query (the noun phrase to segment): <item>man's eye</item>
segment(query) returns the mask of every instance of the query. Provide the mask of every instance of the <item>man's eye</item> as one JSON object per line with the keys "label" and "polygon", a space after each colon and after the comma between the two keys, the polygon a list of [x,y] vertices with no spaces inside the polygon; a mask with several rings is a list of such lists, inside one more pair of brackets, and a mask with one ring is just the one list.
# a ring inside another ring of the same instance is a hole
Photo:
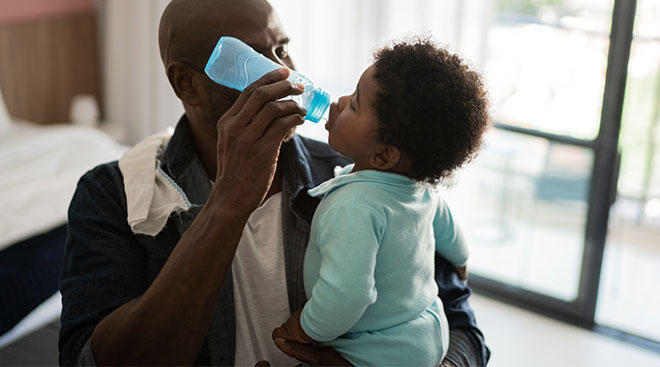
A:
{"label": "man's eye", "polygon": [[281,45],[283,46],[279,46],[276,50],[276,53],[277,57],[281,59],[285,59],[288,58],[288,46],[286,45]]}

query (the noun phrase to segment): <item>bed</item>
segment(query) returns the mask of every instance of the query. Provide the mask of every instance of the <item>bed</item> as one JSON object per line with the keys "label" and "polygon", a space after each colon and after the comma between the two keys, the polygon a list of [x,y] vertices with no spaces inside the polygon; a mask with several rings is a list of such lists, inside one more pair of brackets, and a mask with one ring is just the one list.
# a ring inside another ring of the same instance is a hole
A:
{"label": "bed", "polygon": [[[61,305],[57,293],[57,280],[63,258],[63,247],[66,234],[66,212],[78,179],[88,170],[101,163],[118,159],[126,149],[107,134],[93,127],[60,124],[54,125],[41,125],[12,119],[0,132],[0,202],[2,206],[0,213],[0,288],[3,294],[0,305],[0,347],[36,328],[59,317]],[[35,309],[37,314],[31,318],[25,319]],[[4,104],[0,99],[0,109],[4,109]]]}
{"label": "bed", "polygon": [[[67,209],[79,178],[88,170],[101,163],[118,159],[126,148],[98,128],[71,124],[70,105],[75,96],[86,95],[101,101],[96,20],[96,8],[91,0],[22,0],[9,3],[0,14],[0,206],[0,349],[17,339],[58,319],[61,311],[61,301],[57,287],[66,236]],[[52,347],[56,348],[56,340],[48,340]]]}

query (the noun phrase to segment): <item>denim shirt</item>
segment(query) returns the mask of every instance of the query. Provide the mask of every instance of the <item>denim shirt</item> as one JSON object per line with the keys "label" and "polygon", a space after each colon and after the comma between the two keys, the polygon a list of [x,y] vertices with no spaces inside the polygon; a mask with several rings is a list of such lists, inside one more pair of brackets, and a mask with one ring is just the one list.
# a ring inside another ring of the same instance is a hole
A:
{"label": "denim shirt", "polygon": [[[161,156],[161,167],[186,193],[193,206],[189,211],[172,215],[163,231],[154,237],[133,234],[127,222],[126,198],[122,176],[116,161],[101,165],[88,172],[81,178],[69,208],[65,259],[60,279],[63,306],[59,345],[61,365],[95,364],[91,348],[91,335],[97,324],[112,311],[145,292],[163,266],[182,235],[192,223],[210,195],[211,184],[196,151],[189,123],[185,114],[178,123],[174,134]],[[294,311],[302,307],[306,301],[303,280],[303,262],[312,216],[321,199],[310,197],[307,191],[333,176],[333,167],[350,163],[347,159],[336,154],[328,145],[295,135],[292,140],[282,145],[279,161],[285,173],[282,182],[282,209],[286,280],[290,310]],[[461,282],[450,264],[436,254],[436,279],[450,327],[465,329],[474,348],[482,354],[476,357],[481,361],[487,361],[489,354],[467,301],[470,294],[469,288]],[[195,360],[195,365],[233,365],[235,348],[235,320],[232,275],[226,280],[220,293],[208,333]]]}

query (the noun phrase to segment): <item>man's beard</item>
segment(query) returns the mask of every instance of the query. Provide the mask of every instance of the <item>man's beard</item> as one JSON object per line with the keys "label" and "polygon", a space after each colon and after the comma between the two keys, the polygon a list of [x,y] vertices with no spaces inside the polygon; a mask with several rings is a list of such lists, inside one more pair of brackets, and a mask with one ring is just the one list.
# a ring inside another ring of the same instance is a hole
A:
{"label": "man's beard", "polygon": [[215,98],[212,97],[212,102],[210,105],[210,110],[212,118],[212,121],[209,122],[216,126],[219,120],[233,105],[237,99],[240,94],[240,92],[233,90],[228,89],[227,93],[223,96],[217,96],[212,94]]}

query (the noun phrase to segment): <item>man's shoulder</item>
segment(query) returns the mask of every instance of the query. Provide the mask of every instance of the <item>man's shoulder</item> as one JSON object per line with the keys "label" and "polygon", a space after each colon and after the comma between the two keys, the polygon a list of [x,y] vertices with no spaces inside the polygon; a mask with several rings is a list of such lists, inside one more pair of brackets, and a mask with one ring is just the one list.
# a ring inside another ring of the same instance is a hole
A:
{"label": "man's shoulder", "polygon": [[112,190],[123,194],[123,177],[118,165],[118,161],[113,161],[98,165],[85,173],[80,179],[78,183],[78,187],[85,186],[87,187],[92,186],[102,187],[106,190]]}
{"label": "man's shoulder", "polygon": [[123,180],[117,162],[113,161],[99,165],[86,172],[79,180],[68,209],[69,227],[84,234],[90,232],[86,236],[92,238],[98,234],[91,234],[96,225],[100,225],[105,228],[101,233],[105,231],[117,231],[116,225],[127,227],[127,206]]}

